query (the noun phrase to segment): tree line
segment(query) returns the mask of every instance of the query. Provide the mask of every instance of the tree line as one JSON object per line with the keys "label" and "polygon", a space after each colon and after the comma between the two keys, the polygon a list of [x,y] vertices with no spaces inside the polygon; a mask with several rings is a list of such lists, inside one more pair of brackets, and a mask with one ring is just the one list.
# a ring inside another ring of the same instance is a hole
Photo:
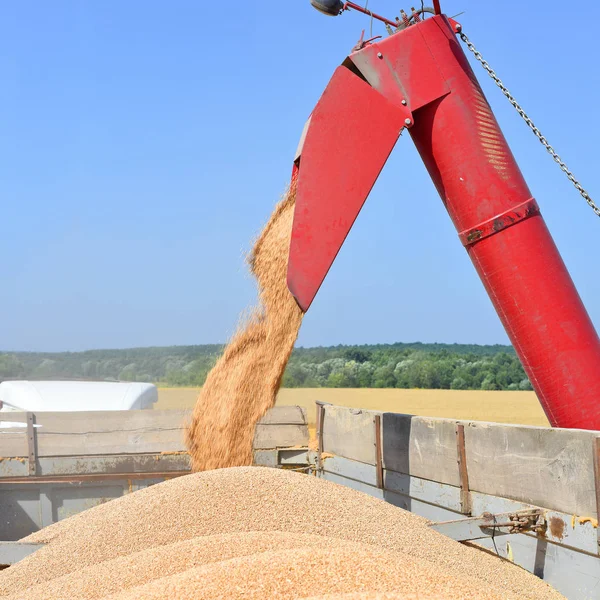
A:
{"label": "tree line", "polygon": [[[405,388],[479,390],[532,390],[531,385],[512,347],[499,345],[490,346],[450,344],[397,343],[385,345],[369,345],[295,348],[283,378],[283,387],[384,388]],[[0,380],[19,379],[67,379],[136,381],[153,382],[170,386],[201,386],[223,349],[222,345],[140,348],[121,350],[97,350],[73,353],[38,353],[8,352],[0,353]]]}
{"label": "tree line", "polygon": [[453,351],[447,348],[432,350],[409,348],[404,349],[386,348],[371,350],[359,347],[338,350],[338,356],[316,361],[300,353],[290,362],[284,376],[283,385],[289,387],[407,388],[473,390],[532,390],[531,385],[515,353],[510,348],[490,353]]}

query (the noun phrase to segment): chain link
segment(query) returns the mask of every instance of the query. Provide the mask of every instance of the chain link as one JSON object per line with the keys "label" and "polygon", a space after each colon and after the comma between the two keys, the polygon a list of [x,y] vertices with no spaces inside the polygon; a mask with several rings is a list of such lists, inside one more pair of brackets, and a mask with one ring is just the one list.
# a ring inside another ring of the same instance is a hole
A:
{"label": "chain link", "polygon": [[541,143],[566,175],[597,216],[600,217],[600,209],[594,202],[587,192],[566,165],[531,119],[525,112],[481,54],[464,33],[460,33],[460,37],[483,67],[501,90],[504,95],[533,132]]}

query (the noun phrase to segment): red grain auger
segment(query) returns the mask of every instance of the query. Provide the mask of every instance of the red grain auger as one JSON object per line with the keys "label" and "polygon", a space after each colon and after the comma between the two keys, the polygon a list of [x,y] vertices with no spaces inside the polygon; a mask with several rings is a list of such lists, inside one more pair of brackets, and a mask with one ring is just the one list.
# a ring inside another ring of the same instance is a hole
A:
{"label": "red grain auger", "polygon": [[[437,0],[432,8],[414,9],[391,21],[353,3],[334,0],[311,0],[311,4],[324,13],[334,16],[352,8],[385,23],[389,37],[364,40],[364,35],[334,74],[305,127],[295,160],[293,178],[298,188],[288,267],[288,287],[302,309],[307,311],[402,131],[407,129],[468,252],[553,427],[600,429],[600,340],[541,215],[540,208],[527,185],[459,42],[460,37],[488,71],[523,117],[527,116],[463,33],[459,22],[442,14]],[[527,122],[599,217],[600,211],[528,117]]]}

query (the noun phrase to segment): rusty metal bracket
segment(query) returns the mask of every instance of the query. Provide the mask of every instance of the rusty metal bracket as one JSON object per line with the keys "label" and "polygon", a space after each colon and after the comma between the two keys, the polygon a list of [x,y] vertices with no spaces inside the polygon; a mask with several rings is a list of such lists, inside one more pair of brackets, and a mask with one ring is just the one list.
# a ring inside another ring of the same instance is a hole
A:
{"label": "rusty metal bracket", "polygon": [[377,488],[383,489],[384,483],[382,453],[381,419],[381,415],[375,415],[374,421],[375,425],[375,442],[376,464],[376,474]]}
{"label": "rusty metal bracket", "polygon": [[467,247],[492,235],[500,232],[530,217],[535,216],[540,214],[539,206],[534,198],[531,198],[517,206],[512,208],[507,211],[479,224],[477,226],[459,233],[459,237],[463,245]]}
{"label": "rusty metal bracket", "polygon": [[508,528],[508,533],[512,534],[517,533],[523,533],[527,531],[543,532],[546,528],[545,520],[540,521],[540,517],[544,514],[541,509],[530,509],[532,510],[519,511],[512,513],[508,513],[506,521],[497,522],[497,516],[490,513],[484,513],[482,516],[483,519],[488,521],[488,523],[480,526],[482,530],[487,529],[499,529]]}
{"label": "rusty metal bracket", "polygon": [[37,472],[36,434],[34,425],[35,417],[33,413],[29,412],[26,413],[27,423],[27,433],[26,431],[28,448],[28,472],[29,476],[35,476]]}
{"label": "rusty metal bracket", "polygon": [[[595,478],[595,493],[596,497],[597,519],[600,520],[600,437],[596,437],[593,441],[594,474]],[[597,528],[598,542],[598,552],[600,555],[600,527]]]}
{"label": "rusty metal bracket", "polygon": [[485,513],[481,516],[445,522],[431,523],[430,527],[440,533],[457,541],[469,541],[502,535],[528,532],[532,531],[539,535],[545,535],[546,525],[542,508],[532,508],[534,509],[499,514]]}
{"label": "rusty metal bracket", "polygon": [[458,423],[456,428],[457,444],[457,460],[459,468],[459,475],[461,492],[460,493],[461,512],[466,515],[471,515],[472,510],[471,501],[466,455],[466,449],[464,425]]}

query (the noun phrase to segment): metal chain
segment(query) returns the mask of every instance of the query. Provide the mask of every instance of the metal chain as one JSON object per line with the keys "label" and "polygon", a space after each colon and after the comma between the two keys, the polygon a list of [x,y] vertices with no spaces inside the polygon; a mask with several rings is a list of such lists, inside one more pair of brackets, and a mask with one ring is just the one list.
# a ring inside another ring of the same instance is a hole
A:
{"label": "metal chain", "polygon": [[598,217],[600,217],[600,209],[594,202],[587,192],[566,165],[531,119],[525,112],[481,54],[464,33],[460,33],[460,37],[469,49],[501,90],[504,95],[516,110],[556,162]]}

